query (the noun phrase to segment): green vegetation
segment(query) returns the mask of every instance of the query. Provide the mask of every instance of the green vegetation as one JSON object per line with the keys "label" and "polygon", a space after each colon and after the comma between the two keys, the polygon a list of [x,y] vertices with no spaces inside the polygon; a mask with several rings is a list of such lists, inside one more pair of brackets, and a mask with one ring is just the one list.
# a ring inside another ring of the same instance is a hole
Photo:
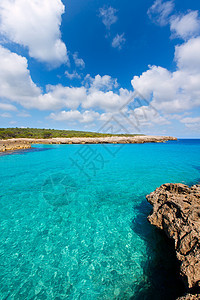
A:
{"label": "green vegetation", "polygon": [[119,136],[136,136],[139,134],[130,134],[132,135],[124,134],[107,134],[91,132],[78,131],[70,130],[61,130],[47,129],[27,128],[0,128],[0,139],[21,138],[35,138],[39,139],[41,138],[45,139],[52,138],[61,138],[61,137],[65,138],[78,137],[100,137]]}

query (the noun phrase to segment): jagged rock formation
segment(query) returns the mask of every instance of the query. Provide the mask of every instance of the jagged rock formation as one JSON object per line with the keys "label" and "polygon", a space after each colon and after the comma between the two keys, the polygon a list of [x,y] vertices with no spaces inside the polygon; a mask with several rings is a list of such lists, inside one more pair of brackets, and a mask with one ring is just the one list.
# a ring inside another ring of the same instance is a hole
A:
{"label": "jagged rock formation", "polygon": [[[146,197],[149,203],[153,205],[153,212],[148,218],[150,223],[160,229],[164,230],[168,237],[174,239],[177,259],[180,261],[180,274],[188,291],[195,291],[199,293],[200,289],[200,185],[195,185],[190,188],[183,184],[164,184]],[[189,294],[179,299],[200,299],[199,295],[189,295]]]}

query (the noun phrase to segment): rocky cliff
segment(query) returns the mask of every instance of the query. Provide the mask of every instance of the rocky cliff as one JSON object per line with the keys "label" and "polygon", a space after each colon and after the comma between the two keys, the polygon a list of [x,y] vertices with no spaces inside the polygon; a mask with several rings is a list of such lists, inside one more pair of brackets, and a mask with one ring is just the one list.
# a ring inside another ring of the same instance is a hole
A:
{"label": "rocky cliff", "polygon": [[[153,212],[148,218],[149,222],[165,232],[169,238],[173,239],[175,247],[177,259],[180,261],[180,274],[188,291],[192,293],[200,293],[200,185],[195,185],[191,187],[181,184],[164,184],[149,195],[147,197],[148,202],[153,205]],[[200,299],[199,295],[188,295],[181,299]]]}

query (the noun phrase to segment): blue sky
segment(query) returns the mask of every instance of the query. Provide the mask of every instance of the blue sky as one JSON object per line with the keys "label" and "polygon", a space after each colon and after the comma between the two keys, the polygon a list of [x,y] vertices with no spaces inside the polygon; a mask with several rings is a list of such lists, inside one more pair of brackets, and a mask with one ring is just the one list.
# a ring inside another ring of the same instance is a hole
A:
{"label": "blue sky", "polygon": [[200,137],[200,4],[198,0],[173,0],[166,1],[158,0],[123,1],[73,0],[1,0],[0,7],[0,127],[29,127],[84,130],[91,131],[111,131],[121,133],[140,133],[162,135],[173,135],[179,137]]}

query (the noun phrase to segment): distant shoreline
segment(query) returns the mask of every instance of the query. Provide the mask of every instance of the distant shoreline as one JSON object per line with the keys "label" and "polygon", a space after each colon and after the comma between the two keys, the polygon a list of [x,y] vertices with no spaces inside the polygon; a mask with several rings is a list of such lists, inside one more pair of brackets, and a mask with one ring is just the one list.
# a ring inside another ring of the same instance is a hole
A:
{"label": "distant shoreline", "polygon": [[60,138],[51,138],[43,139],[21,138],[16,138],[4,140],[0,140],[0,152],[10,151],[24,149],[30,149],[32,144],[132,144],[155,143],[159,143],[167,141],[174,141],[178,138],[167,136],[129,136],[112,136],[110,137],[82,137]]}

